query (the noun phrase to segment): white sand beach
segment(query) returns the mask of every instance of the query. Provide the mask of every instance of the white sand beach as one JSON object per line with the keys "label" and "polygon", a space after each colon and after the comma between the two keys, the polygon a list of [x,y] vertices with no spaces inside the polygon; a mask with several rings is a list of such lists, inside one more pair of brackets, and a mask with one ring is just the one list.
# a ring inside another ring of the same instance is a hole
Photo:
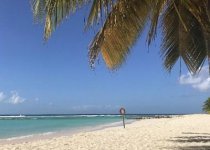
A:
{"label": "white sand beach", "polygon": [[196,114],[194,115],[187,115],[176,117],[171,118],[151,119],[140,120],[126,126],[126,128],[120,127],[111,127],[104,129],[95,131],[78,133],[70,136],[64,136],[56,137],[48,139],[17,143],[3,144],[0,145],[0,150],[166,150],[170,149],[191,150],[210,149],[210,115],[202,114]]}

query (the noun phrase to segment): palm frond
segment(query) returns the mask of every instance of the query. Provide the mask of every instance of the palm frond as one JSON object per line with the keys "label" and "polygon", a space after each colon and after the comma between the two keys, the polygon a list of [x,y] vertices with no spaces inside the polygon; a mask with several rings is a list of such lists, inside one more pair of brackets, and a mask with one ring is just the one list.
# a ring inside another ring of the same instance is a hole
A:
{"label": "palm frond", "polygon": [[162,12],[166,3],[166,0],[148,0],[150,8],[151,8],[150,11],[150,27],[147,37],[148,45],[150,45],[151,41],[155,39],[157,31],[157,27],[161,12]]}
{"label": "palm frond", "polygon": [[146,0],[119,0],[115,5],[107,18],[105,23],[101,30],[99,31],[91,43],[89,52],[90,64],[92,67],[98,55],[101,52],[104,60],[107,66],[111,69],[115,69],[121,65],[125,60],[131,48],[140,34],[143,30],[148,17],[149,12],[149,8],[147,4]]}
{"label": "palm frond", "polygon": [[[86,29],[93,25],[97,23],[101,20],[102,22],[107,17],[109,13],[112,9],[113,5],[115,2],[115,0],[93,0],[93,1],[90,12],[88,18],[85,28]],[[102,16],[103,15],[105,16]],[[103,22],[102,23],[103,25]]]}
{"label": "palm frond", "polygon": [[[163,30],[163,34],[162,47],[161,54],[164,60],[164,65],[166,69],[166,70],[171,71],[174,65],[180,57],[183,59],[188,68],[192,73],[196,73],[203,64],[205,60],[206,56],[206,52],[204,38],[202,28],[198,21],[197,20],[186,8],[181,5],[181,1],[178,1],[178,0],[173,3],[169,4],[163,15],[163,25],[162,23]],[[174,5],[175,4],[178,9],[178,13]],[[184,25],[182,21],[182,20],[184,21]],[[183,19],[181,20],[180,17]]]}
{"label": "palm frond", "polygon": [[115,69],[119,67],[126,59],[132,47],[143,30],[148,20],[150,24],[149,31],[147,37],[148,46],[151,42],[151,41],[155,39],[158,23],[161,22],[163,36],[161,52],[161,55],[164,61],[164,66],[169,72],[171,70],[179,58],[182,58],[191,73],[197,73],[202,66],[207,57],[209,62],[209,72],[210,70],[210,0],[133,0],[32,0],[32,7],[35,21],[45,21],[44,35],[44,39],[47,40],[55,29],[65,18],[86,4],[92,2],[92,6],[87,20],[86,29],[97,23],[101,20],[102,27],[95,36],[89,47],[89,57],[90,65],[93,66],[97,57],[101,54],[108,68]]}
{"label": "palm frond", "polygon": [[195,0],[191,0],[189,1],[183,0],[182,3],[191,13],[197,20],[202,28],[204,37],[206,53],[207,53],[209,65],[209,75],[210,73],[210,0],[201,0],[203,1]]}
{"label": "palm frond", "polygon": [[86,4],[90,1],[88,0],[33,0],[32,3],[32,7],[35,19],[43,21],[42,20],[44,17],[45,19],[44,38],[46,40],[50,37],[52,33],[61,22],[64,19],[72,13],[74,13],[77,9]]}
{"label": "palm frond", "polygon": [[209,98],[204,102],[202,110],[207,113],[210,113],[210,98]]}
{"label": "palm frond", "polygon": [[35,22],[41,22],[42,24],[42,20],[43,21],[45,17],[45,13],[46,1],[44,0],[31,0],[31,4],[34,17]]}

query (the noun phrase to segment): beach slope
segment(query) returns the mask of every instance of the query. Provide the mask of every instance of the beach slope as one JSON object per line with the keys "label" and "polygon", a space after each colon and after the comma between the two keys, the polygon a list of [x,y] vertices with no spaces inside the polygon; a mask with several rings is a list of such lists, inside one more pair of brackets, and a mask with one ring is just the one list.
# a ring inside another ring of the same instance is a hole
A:
{"label": "beach slope", "polygon": [[69,136],[65,136],[55,137],[50,139],[38,140],[29,142],[25,142],[13,144],[0,144],[0,150],[159,150],[178,149],[182,150],[205,149],[210,149],[210,115],[202,114],[196,114],[194,115],[189,115],[179,116],[171,118],[151,119],[146,119],[137,121],[131,124],[127,125],[125,129],[122,127],[112,127],[100,130],[88,132],[83,132],[79,133]]}

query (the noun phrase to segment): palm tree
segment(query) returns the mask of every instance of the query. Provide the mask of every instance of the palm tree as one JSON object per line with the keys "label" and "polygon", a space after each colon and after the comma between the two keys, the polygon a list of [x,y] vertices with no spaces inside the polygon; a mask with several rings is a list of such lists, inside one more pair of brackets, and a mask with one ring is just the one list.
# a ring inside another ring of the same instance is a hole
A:
{"label": "palm tree", "polygon": [[210,113],[210,98],[208,98],[204,103],[203,107],[203,111],[207,113]]}
{"label": "palm tree", "polygon": [[68,16],[85,5],[90,6],[90,12],[86,22],[85,29],[88,29],[92,26],[97,25],[101,25],[97,33],[90,44],[89,51],[89,59],[91,67],[94,67],[95,61],[98,57],[100,53],[109,69],[115,69],[120,67],[125,61],[133,46],[143,31],[148,29],[144,27],[150,25],[147,34],[147,38],[148,46],[154,40],[157,34],[157,31],[162,31],[161,34],[163,36],[162,40],[162,44],[160,52],[163,60],[163,64],[165,69],[170,72],[177,61],[184,62],[191,73],[198,73],[207,58],[210,67],[210,0],[32,0],[32,7],[36,22],[37,21],[45,21],[44,38],[46,41],[59,24]]}

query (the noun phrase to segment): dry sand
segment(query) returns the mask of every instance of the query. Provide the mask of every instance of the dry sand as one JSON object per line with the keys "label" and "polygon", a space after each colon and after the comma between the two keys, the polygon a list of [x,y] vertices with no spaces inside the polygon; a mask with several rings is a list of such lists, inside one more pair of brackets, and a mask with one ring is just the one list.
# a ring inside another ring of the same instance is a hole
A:
{"label": "dry sand", "polygon": [[100,130],[88,132],[78,133],[71,136],[65,136],[42,140],[21,143],[11,144],[0,144],[0,150],[167,150],[171,149],[186,150],[210,150],[210,115],[200,114],[193,115],[188,115],[171,118],[154,119],[150,119],[140,120],[126,126],[126,130],[121,127],[112,127]]}

